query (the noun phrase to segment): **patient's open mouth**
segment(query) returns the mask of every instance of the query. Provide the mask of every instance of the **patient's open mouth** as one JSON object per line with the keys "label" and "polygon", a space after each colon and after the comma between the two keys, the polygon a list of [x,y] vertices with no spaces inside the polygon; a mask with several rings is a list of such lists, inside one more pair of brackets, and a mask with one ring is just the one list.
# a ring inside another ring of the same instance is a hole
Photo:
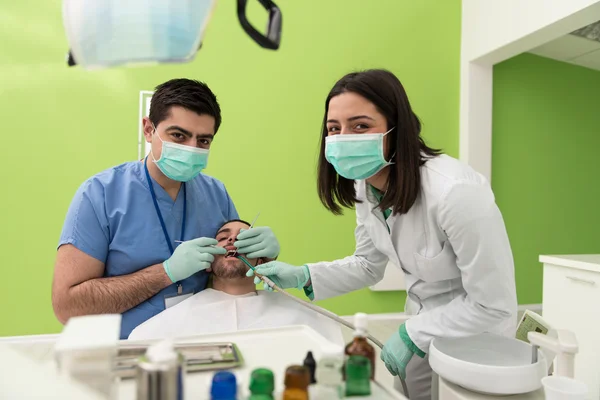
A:
{"label": "patient's open mouth", "polygon": [[233,250],[228,250],[228,251],[225,256],[226,258],[233,257],[237,254],[237,251],[232,249]]}

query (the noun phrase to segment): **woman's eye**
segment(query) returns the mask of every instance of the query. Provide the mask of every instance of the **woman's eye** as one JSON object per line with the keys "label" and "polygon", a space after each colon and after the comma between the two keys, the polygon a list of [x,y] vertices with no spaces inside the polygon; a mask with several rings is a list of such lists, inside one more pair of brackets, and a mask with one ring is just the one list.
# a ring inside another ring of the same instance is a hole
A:
{"label": "woman's eye", "polygon": [[369,126],[365,124],[357,124],[355,128],[357,130],[364,130],[369,128]]}
{"label": "woman's eye", "polygon": [[339,131],[339,128],[334,126],[330,127],[328,129],[329,134],[330,133],[335,133]]}

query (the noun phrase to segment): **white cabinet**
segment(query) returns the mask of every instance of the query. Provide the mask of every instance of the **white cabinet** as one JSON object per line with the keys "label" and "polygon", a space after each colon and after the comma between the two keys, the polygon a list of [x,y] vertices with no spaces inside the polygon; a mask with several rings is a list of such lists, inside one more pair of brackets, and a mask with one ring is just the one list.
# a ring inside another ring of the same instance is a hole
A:
{"label": "white cabinet", "polygon": [[142,119],[147,116],[149,116],[151,99],[154,92],[150,91],[140,91],[139,96],[138,128],[138,155],[137,159],[140,160],[144,158],[150,151],[151,147],[151,144],[146,142],[143,131]]}
{"label": "white cabinet", "polygon": [[584,382],[589,386],[590,392],[589,398],[594,400],[600,398],[600,254],[594,255],[539,256],[544,266],[543,291],[543,318],[557,329],[567,329],[572,331],[576,334],[579,344],[579,352],[575,358],[575,378]]}

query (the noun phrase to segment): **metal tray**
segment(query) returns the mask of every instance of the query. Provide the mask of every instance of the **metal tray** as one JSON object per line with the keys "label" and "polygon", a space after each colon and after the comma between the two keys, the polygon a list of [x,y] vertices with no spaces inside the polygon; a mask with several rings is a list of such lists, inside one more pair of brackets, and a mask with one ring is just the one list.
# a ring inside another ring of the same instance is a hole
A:
{"label": "metal tray", "polygon": [[[174,348],[182,354],[185,360],[186,366],[186,372],[205,371],[212,371],[235,368],[243,366],[244,362],[241,352],[235,343],[227,342],[221,343],[197,343],[193,344],[179,343],[174,343]],[[144,354],[151,344],[128,344],[124,343],[119,346],[118,352],[115,362],[114,371],[117,376],[121,378],[133,378],[135,375],[135,368],[138,358]]]}

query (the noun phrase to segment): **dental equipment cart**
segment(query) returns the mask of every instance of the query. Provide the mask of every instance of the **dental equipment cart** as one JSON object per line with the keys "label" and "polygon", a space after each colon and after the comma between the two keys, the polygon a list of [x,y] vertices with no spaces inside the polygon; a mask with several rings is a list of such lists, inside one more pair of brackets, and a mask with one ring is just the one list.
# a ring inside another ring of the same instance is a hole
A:
{"label": "dental equipment cart", "polygon": [[[275,398],[280,398],[283,388],[283,380],[286,367],[292,364],[301,364],[308,351],[312,351],[316,360],[321,357],[321,349],[332,344],[307,326],[291,326],[289,327],[259,330],[252,330],[221,334],[203,335],[199,337],[175,339],[174,344],[227,342],[234,343],[239,350],[244,361],[243,366],[229,370],[237,376],[239,399],[245,399],[249,394],[248,387],[251,370],[262,367],[271,369],[275,375]],[[56,375],[56,366],[53,358],[47,356],[45,362],[41,365],[29,359],[35,366],[25,370],[21,368],[17,371],[6,361],[0,368],[0,374],[9,386],[0,388],[0,397],[4,396],[13,384],[15,390],[11,393],[19,393],[21,398],[27,398],[29,392],[34,393],[46,392],[50,397],[44,398],[61,398],[52,396],[53,389],[51,376]],[[209,400],[210,383],[215,371],[199,371],[186,374],[184,392],[186,399]],[[408,400],[392,388],[385,387],[376,381],[371,381],[371,396],[356,397],[356,399],[397,400]],[[120,379],[117,384],[115,400],[136,400],[136,382],[132,379]],[[81,387],[74,387],[72,394],[78,393],[78,399],[84,400],[89,397],[81,397]],[[27,346],[22,346],[18,353],[27,357]],[[146,344],[149,342],[127,341],[127,345]],[[36,388],[36,381],[45,388]],[[311,400],[326,400],[311,396]],[[60,394],[64,395],[66,389],[62,387]],[[0,345],[0,359],[4,358]],[[26,364],[25,360],[19,360],[24,367]],[[18,349],[19,346],[13,345],[11,349]],[[44,379],[36,379],[44,374]],[[98,399],[94,395],[88,399]],[[47,344],[52,347],[52,341]]]}

